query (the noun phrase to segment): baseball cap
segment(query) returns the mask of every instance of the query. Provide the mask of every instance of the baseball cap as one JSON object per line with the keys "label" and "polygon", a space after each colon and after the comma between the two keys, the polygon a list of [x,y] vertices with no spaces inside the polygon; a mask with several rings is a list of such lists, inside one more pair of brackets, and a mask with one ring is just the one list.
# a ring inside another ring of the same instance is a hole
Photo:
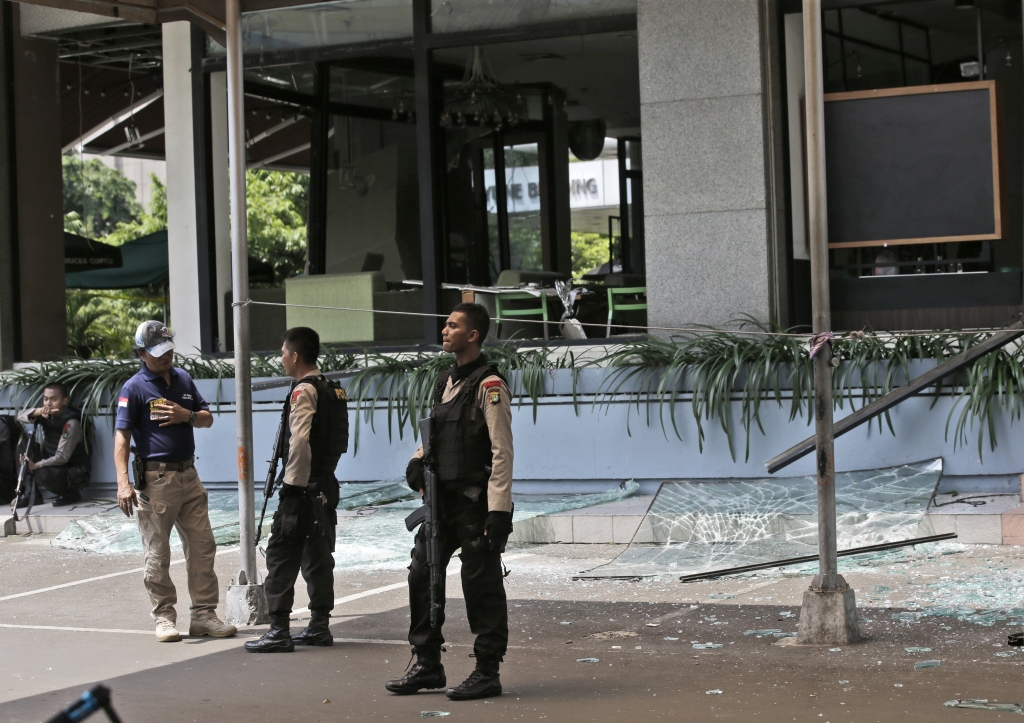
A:
{"label": "baseball cap", "polygon": [[136,349],[144,349],[153,356],[158,357],[175,348],[172,334],[164,323],[154,320],[150,320],[138,325],[134,340]]}

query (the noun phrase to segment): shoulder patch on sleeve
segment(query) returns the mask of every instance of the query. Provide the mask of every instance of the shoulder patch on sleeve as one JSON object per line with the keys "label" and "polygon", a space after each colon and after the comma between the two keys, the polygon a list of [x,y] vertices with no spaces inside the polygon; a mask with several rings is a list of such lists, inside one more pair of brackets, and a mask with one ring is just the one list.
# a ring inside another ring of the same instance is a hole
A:
{"label": "shoulder patch on sleeve", "polygon": [[489,404],[495,405],[500,402],[501,398],[500,388],[494,388],[487,391]]}
{"label": "shoulder patch on sleeve", "polygon": [[129,398],[123,396],[118,398],[118,407],[122,407],[127,408],[129,402]]}
{"label": "shoulder patch on sleeve", "polygon": [[301,395],[302,391],[302,385],[296,387],[292,393],[291,398],[290,404],[292,409],[294,410],[297,404],[298,400]]}
{"label": "shoulder patch on sleeve", "polygon": [[501,384],[500,380],[495,379],[495,380],[488,381],[484,383],[484,388],[487,389],[496,388],[494,387],[500,388]]}
{"label": "shoulder patch on sleeve", "polygon": [[62,439],[67,439],[69,435],[72,426],[71,422],[66,422],[63,428],[62,433]]}

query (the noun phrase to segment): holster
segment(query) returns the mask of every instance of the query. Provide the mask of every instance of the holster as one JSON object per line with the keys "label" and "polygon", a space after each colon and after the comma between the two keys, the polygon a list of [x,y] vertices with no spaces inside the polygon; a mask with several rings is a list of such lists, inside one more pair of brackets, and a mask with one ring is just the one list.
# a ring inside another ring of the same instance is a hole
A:
{"label": "holster", "polygon": [[130,449],[132,456],[132,460],[131,464],[133,480],[136,491],[142,491],[146,488],[145,461],[138,455],[136,447],[132,446]]}

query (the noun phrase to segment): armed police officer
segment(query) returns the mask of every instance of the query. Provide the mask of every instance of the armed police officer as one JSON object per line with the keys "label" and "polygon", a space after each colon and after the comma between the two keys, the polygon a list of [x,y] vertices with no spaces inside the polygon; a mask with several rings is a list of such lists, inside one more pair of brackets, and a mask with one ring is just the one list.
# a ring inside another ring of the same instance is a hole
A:
{"label": "armed police officer", "polygon": [[[36,484],[36,498],[32,503],[39,504],[42,500],[37,487],[45,488],[56,496],[52,503],[54,507],[66,506],[81,501],[81,489],[89,484],[91,469],[90,457],[86,448],[80,412],[71,406],[67,388],[64,384],[55,382],[44,386],[41,407],[23,410],[16,418],[23,424],[33,423],[41,429],[39,459],[33,459],[26,449],[27,468],[32,471]],[[27,506],[29,502],[28,491],[23,491],[17,506]]]}
{"label": "armed police officer", "polygon": [[[407,480],[411,488],[423,492],[425,461],[436,476],[439,506],[441,570],[445,569],[453,553],[460,548],[462,582],[470,629],[476,636],[474,647],[477,667],[463,683],[446,691],[450,700],[468,700],[501,695],[499,668],[508,644],[508,615],[500,556],[512,531],[512,480],[513,458],[510,394],[507,384],[480,350],[490,328],[486,308],[476,304],[463,303],[456,306],[447,319],[442,333],[444,350],[455,354],[456,366],[439,374],[434,389],[429,459],[424,460],[422,444],[407,467]],[[441,588],[436,628],[431,625],[431,599],[425,524],[417,534],[408,576],[411,614],[409,639],[417,661],[404,677],[386,682],[386,690],[402,695],[446,686],[446,678],[441,658],[444,593]]]}
{"label": "armed police officer", "polygon": [[[334,557],[339,489],[335,473],[341,455],[347,450],[348,432],[347,398],[343,389],[326,379],[317,367],[320,342],[318,333],[308,327],[296,327],[285,332],[282,348],[282,363],[286,374],[295,380],[284,406],[276,455],[284,459],[283,482],[266,552],[267,574],[265,586],[272,626],[260,639],[244,643],[249,652],[293,652],[294,645],[329,646],[334,642],[329,626],[330,613],[334,605]],[[296,579],[300,570],[307,584],[311,617],[308,626],[294,637],[290,635],[290,621]]]}

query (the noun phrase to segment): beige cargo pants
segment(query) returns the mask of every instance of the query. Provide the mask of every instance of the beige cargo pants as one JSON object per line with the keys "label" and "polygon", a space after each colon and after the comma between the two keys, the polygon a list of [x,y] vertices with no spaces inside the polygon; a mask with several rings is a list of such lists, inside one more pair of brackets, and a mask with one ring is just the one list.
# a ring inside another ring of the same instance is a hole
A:
{"label": "beige cargo pants", "polygon": [[152,618],[176,623],[176,590],[169,574],[171,553],[169,539],[172,527],[176,529],[182,542],[193,618],[200,619],[214,615],[219,599],[218,580],[214,571],[216,546],[208,515],[208,494],[194,467],[183,471],[146,471],[146,488],[139,494],[138,523],[145,553],[145,568],[144,583],[152,602]]}

